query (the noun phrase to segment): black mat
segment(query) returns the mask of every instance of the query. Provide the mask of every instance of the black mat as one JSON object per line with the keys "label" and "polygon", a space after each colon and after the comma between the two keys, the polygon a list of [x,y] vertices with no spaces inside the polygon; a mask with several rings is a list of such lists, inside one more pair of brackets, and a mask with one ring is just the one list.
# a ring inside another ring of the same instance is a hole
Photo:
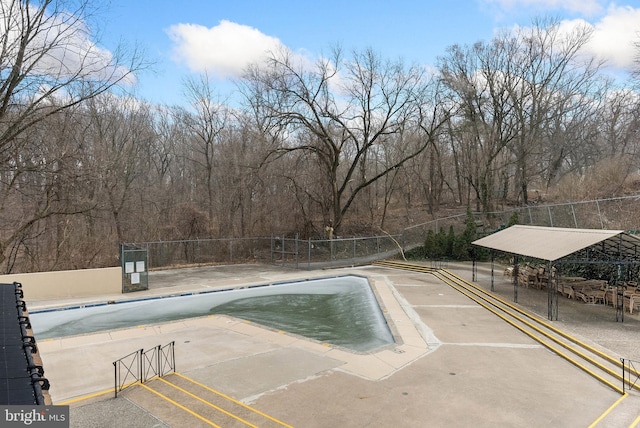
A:
{"label": "black mat", "polygon": [[45,404],[41,389],[48,389],[48,381],[43,377],[43,368],[34,363],[33,356],[37,351],[35,340],[29,333],[30,326],[23,297],[22,286],[18,283],[11,284],[0,284],[0,404],[9,405],[32,404],[38,405]]}

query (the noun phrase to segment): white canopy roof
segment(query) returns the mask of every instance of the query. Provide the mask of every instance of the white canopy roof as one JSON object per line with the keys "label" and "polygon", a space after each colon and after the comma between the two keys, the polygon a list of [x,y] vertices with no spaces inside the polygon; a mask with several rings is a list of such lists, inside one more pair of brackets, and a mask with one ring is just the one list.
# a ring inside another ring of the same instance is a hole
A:
{"label": "white canopy roof", "polygon": [[603,252],[611,251],[617,253],[621,256],[630,256],[640,257],[640,239],[621,230],[579,229],[515,225],[472,242],[476,245],[508,253],[520,255],[548,261],[555,261],[589,247],[602,243],[601,248]]}

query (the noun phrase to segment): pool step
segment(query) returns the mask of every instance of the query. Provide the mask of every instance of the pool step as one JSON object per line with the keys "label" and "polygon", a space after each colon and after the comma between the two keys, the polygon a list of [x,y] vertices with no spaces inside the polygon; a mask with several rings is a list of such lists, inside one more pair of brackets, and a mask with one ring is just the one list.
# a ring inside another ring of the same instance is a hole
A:
{"label": "pool step", "polygon": [[125,394],[127,398],[171,426],[208,427],[288,427],[289,425],[196,381],[177,373],[158,378],[126,390]]}
{"label": "pool step", "polygon": [[416,272],[421,273],[433,273],[438,272],[439,268],[422,264],[396,260],[385,260],[378,260],[371,264],[375,266],[407,270]]}

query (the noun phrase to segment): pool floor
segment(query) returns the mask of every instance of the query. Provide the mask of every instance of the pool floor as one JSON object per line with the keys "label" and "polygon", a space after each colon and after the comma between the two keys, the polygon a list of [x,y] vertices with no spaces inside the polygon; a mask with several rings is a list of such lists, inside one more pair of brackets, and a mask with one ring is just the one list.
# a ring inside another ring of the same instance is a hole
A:
{"label": "pool floor", "polygon": [[30,315],[37,339],[61,337],[217,314],[223,314],[250,321],[272,328],[360,352],[365,352],[394,343],[394,338],[367,279],[354,274],[295,282],[286,282],[211,292],[84,307],[35,312]]}

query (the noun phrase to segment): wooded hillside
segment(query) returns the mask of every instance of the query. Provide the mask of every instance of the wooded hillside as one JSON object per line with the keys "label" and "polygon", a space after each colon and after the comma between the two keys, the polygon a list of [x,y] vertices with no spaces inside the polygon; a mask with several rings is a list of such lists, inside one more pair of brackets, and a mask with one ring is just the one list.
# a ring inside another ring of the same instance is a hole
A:
{"label": "wooded hillside", "polygon": [[[4,30],[0,82],[0,257],[3,272],[35,271],[110,266],[118,264],[118,243],[125,242],[218,237],[253,237],[274,235],[326,236],[330,227],[336,235],[362,235],[395,232],[408,225],[433,218],[444,210],[489,212],[505,206],[615,196],[637,186],[639,96],[631,81],[612,81],[603,71],[603,66],[578,54],[591,35],[585,27],[566,34],[555,21],[538,21],[530,28],[499,34],[492,40],[468,46],[451,45],[433,70],[381,57],[372,49],[349,52],[337,48],[314,64],[300,63],[288,52],[274,52],[268,62],[248,68],[232,100],[221,100],[205,74],[185,83],[186,103],[182,106],[153,105],[123,92],[125,82],[146,64],[137,52],[125,51],[105,64],[87,54],[78,60],[76,69],[63,69],[53,61],[62,49],[68,49],[77,27],[43,11],[62,2],[45,1],[38,14],[16,0],[11,9],[3,10]],[[86,3],[82,2],[77,14],[82,17]],[[43,34],[58,34],[42,43]]]}

